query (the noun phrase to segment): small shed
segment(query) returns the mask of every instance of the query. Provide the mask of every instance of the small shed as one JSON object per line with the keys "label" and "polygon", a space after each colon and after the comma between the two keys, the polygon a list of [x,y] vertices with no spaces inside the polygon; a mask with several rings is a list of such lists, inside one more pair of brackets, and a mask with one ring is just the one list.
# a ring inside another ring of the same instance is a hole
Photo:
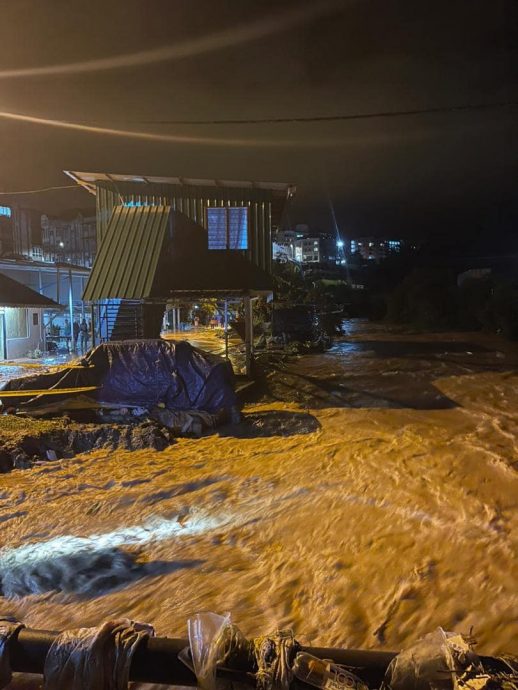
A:
{"label": "small shed", "polygon": [[44,349],[45,337],[43,319],[43,310],[58,310],[63,309],[59,304],[0,272],[0,359],[14,359],[26,356],[31,350]]}
{"label": "small shed", "polygon": [[195,300],[212,297],[244,300],[246,325],[247,367],[249,371],[252,357],[252,300],[259,296],[272,294],[272,225],[279,224],[285,203],[295,192],[290,184],[139,176],[98,173],[67,172],[74,180],[96,195],[98,252],[83,297],[94,306],[92,312],[103,341],[141,337],[158,337],[166,303],[172,299]]}

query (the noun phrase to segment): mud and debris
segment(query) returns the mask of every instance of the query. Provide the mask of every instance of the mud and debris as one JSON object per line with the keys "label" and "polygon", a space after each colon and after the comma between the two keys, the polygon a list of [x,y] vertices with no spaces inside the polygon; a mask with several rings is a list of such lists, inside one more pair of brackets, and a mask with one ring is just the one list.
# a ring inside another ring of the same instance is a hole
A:
{"label": "mud and debris", "polygon": [[[231,611],[248,637],[262,629],[291,628],[304,645],[400,650],[436,627],[467,632],[472,629],[485,654],[518,653],[517,543],[518,525],[518,371],[516,353],[494,341],[469,334],[395,334],[367,324],[349,324],[347,339],[324,354],[281,360],[291,386],[278,383],[245,407],[243,424],[222,426],[198,439],[180,438],[163,450],[98,450],[0,476],[1,556],[23,561],[26,546],[36,557],[52,561],[59,546],[59,569],[46,592],[0,598],[1,608],[35,628],[57,629],[95,625],[111,616],[125,616],[154,624],[158,635],[185,636],[185,622],[196,610]],[[114,587],[65,586],[60,569],[77,550],[74,538],[93,540],[100,547],[137,555],[135,559],[113,559],[128,571]],[[134,566],[145,563],[157,565],[146,570]]]}
{"label": "mud and debris", "polygon": [[75,423],[66,417],[53,420],[37,420],[9,415],[0,416],[0,473],[8,472],[14,469],[27,469],[38,463],[72,457],[76,455],[102,449],[107,450],[138,450],[149,449],[161,451],[174,442],[174,434],[169,430],[149,421],[132,424],[89,424]]}

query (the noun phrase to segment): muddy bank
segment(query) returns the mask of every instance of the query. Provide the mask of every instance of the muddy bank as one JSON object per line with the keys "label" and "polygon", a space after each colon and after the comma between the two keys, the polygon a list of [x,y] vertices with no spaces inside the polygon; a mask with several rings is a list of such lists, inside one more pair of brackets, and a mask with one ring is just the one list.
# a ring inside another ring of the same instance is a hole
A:
{"label": "muddy bank", "polygon": [[5,473],[15,469],[29,468],[38,462],[72,457],[77,454],[103,449],[116,450],[138,450],[151,449],[162,451],[173,442],[173,435],[168,430],[150,422],[135,424],[84,424],[70,421],[66,418],[42,421],[31,419],[24,419],[12,416],[2,416],[0,420],[0,473]]}

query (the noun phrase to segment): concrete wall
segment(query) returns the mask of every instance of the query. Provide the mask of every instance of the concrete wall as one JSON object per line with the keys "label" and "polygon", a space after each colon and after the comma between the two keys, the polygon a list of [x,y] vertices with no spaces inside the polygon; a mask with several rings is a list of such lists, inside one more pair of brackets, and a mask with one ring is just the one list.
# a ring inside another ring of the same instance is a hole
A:
{"label": "concrete wall", "polygon": [[[42,310],[34,308],[20,309],[22,308],[4,308],[0,324],[2,344],[5,336],[6,356],[7,360],[26,357],[28,352],[43,347]],[[8,321],[10,317],[10,311],[12,315],[15,311],[18,319],[26,321],[26,337],[8,337]],[[0,349],[0,357],[3,357],[4,351],[3,345]]]}

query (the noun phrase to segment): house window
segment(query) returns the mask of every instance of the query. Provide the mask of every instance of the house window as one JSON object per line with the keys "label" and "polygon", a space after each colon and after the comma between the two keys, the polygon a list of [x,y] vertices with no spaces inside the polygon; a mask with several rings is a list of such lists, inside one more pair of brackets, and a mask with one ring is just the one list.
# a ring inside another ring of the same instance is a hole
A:
{"label": "house window", "polygon": [[248,207],[208,207],[207,212],[208,244],[210,250],[244,250],[248,249]]}
{"label": "house window", "polygon": [[28,336],[27,309],[21,308],[5,308],[5,314],[6,336],[8,338],[27,338]]}

